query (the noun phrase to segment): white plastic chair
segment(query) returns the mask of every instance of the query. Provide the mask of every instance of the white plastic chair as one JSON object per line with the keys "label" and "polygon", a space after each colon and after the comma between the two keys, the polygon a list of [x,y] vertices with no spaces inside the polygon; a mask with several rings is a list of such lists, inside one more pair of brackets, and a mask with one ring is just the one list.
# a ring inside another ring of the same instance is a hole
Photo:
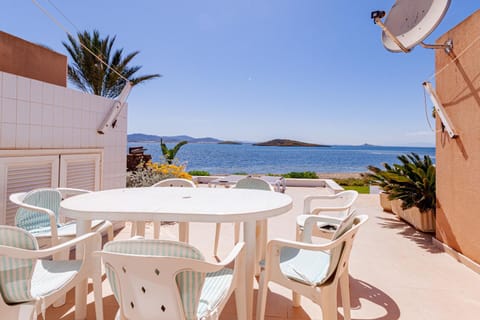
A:
{"label": "white plastic chair", "polygon": [[[242,189],[250,189],[270,191],[274,191],[274,188],[266,181],[260,178],[250,177],[246,177],[246,178],[239,180],[233,188]],[[262,250],[266,245],[268,228],[267,224],[265,220],[257,222],[256,231],[258,244],[257,247],[257,256],[262,259],[264,255],[264,250]],[[221,223],[217,223],[216,228],[214,246],[214,256],[217,256],[217,254],[221,229]],[[240,231],[240,223],[234,223],[234,239],[235,243],[239,243]]]}
{"label": "white plastic chair", "polygon": [[321,244],[311,244],[312,229],[315,225],[315,220],[321,220],[323,217],[313,216],[309,217],[310,222],[306,225],[303,242],[282,240],[278,239],[272,240],[268,243],[264,270],[261,273],[257,306],[257,320],[264,320],[268,288],[268,283],[271,281],[293,290],[293,306],[300,306],[301,295],[308,297],[314,302],[320,305],[322,312],[322,319],[327,320],[337,319],[337,289],[340,284],[344,315],[344,319],[351,320],[349,284],[349,258],[355,236],[360,226],[367,221],[368,215],[352,215],[350,219],[346,219],[340,224],[331,241]]}
{"label": "white plastic chair", "polygon": [[317,228],[312,229],[313,235],[325,238],[331,238],[336,229],[339,222],[346,218],[351,211],[354,203],[358,197],[358,192],[353,190],[346,190],[333,195],[310,195],[305,197],[304,200],[303,214],[296,217],[296,240],[301,241],[306,218],[312,215],[324,216],[326,218],[318,220]]}
{"label": "white plastic chair", "polygon": [[[89,192],[85,190],[68,188],[44,188],[40,189],[35,189],[29,192],[24,192],[11,194],[9,198],[11,202],[19,206],[16,213],[15,222],[16,226],[26,230],[36,237],[40,247],[53,246],[76,237],[76,222],[61,223],[59,217],[60,201],[68,197]],[[113,240],[113,226],[111,222],[104,220],[92,220],[92,231],[107,232],[108,240]]]}
{"label": "white plastic chair", "polygon": [[[114,241],[106,244],[102,252],[97,253],[102,257],[109,282],[120,307],[115,319],[132,319],[139,320],[162,319],[205,319],[217,319],[234,290],[238,319],[246,319],[246,300],[244,268],[245,260],[244,243],[237,244],[227,258],[220,263],[209,263],[205,261],[200,251],[187,243],[173,241],[159,240],[132,239],[121,241]],[[226,267],[231,263],[235,264],[232,270]]]}
{"label": "white plastic chair", "polygon": [[[151,186],[154,187],[184,187],[197,188],[194,182],[190,180],[186,179],[178,178],[173,178],[162,180]],[[179,239],[184,242],[189,242],[189,222],[179,222]],[[154,231],[154,238],[159,240],[160,234],[160,230],[161,222],[157,221],[153,221]],[[138,228],[145,228],[144,221],[141,227],[139,222],[133,222],[132,224],[131,235],[132,237],[136,235],[138,231]]]}
{"label": "white plastic chair", "polygon": [[[96,319],[103,319],[102,298],[99,289],[101,285],[101,265],[91,267],[87,260],[90,252],[101,248],[101,237],[99,233],[90,233],[53,247],[39,250],[37,239],[30,233],[18,227],[0,225],[0,318],[12,320],[37,319],[37,315],[44,312],[46,308],[62,297],[80,282],[86,281],[89,276],[94,280]],[[78,250],[82,250],[83,255],[81,260],[50,260],[49,257],[68,250],[74,246]],[[79,245],[85,249],[81,249]]]}

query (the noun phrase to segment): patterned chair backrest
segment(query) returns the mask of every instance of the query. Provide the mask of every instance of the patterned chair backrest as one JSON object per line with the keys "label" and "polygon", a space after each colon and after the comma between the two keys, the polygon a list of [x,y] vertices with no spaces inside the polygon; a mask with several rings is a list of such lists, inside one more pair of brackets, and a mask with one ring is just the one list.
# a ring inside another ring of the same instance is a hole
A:
{"label": "patterned chair backrest", "polygon": [[[33,299],[30,292],[31,280],[36,261],[35,259],[24,259],[12,258],[2,255],[0,258],[0,292],[5,302],[10,304],[30,301]],[[28,232],[19,228],[11,226],[0,225],[0,245],[31,250],[38,250],[38,245],[36,239]]]}
{"label": "patterned chair backrest", "polygon": [[[25,195],[23,202],[26,204],[48,209],[54,212],[56,216],[56,220],[58,225],[58,215],[60,203],[62,199],[62,195],[60,191],[53,189],[37,189],[31,191]],[[32,230],[42,228],[50,228],[50,219],[48,215],[23,208],[19,208],[16,213],[15,222],[16,226],[26,230]]]}
{"label": "patterned chair backrest", "polygon": [[260,190],[273,191],[273,189],[271,185],[266,181],[262,179],[258,178],[251,177],[247,177],[238,181],[234,188],[243,189],[251,189]]}
{"label": "patterned chair backrest", "polygon": [[183,266],[179,265],[177,270],[172,271],[171,265],[169,268],[169,257],[192,259],[204,261],[204,257],[198,249],[185,243],[165,240],[154,240],[132,239],[133,240],[116,241],[110,242],[105,245],[103,252],[121,254],[115,255],[102,254],[105,265],[107,277],[110,283],[113,293],[121,307],[122,312],[128,319],[145,318],[169,319],[178,318],[178,296],[181,302],[180,306],[186,319],[190,320],[197,319],[197,312],[201,291],[205,278],[205,273],[192,271],[187,260]]}

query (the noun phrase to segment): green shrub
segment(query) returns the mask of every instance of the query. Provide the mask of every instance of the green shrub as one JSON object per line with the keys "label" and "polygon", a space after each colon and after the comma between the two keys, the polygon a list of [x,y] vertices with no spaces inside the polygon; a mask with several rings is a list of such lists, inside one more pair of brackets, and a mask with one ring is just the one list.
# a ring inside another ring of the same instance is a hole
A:
{"label": "green shrub", "polygon": [[368,186],[369,184],[368,179],[364,178],[338,178],[333,180],[338,184],[342,186]]}
{"label": "green shrub", "polygon": [[318,177],[316,173],[311,171],[307,171],[303,172],[291,172],[281,175],[285,178],[289,178],[306,179],[318,179]]}
{"label": "green shrub", "polygon": [[363,185],[365,186],[341,186],[346,190],[354,190],[361,194],[368,194],[370,193],[370,189],[368,185]]}
{"label": "green shrub", "polygon": [[187,172],[192,176],[210,176],[210,173],[208,171],[198,170],[194,170]]}

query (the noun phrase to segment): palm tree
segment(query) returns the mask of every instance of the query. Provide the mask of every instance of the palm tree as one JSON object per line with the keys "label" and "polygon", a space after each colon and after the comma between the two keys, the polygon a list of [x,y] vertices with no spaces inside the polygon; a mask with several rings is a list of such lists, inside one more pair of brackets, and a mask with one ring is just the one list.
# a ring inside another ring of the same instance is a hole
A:
{"label": "palm tree", "polygon": [[182,141],[178,143],[171,149],[168,148],[165,143],[164,144],[162,138],[160,142],[162,153],[165,159],[168,164],[172,164],[175,158],[177,153],[183,145],[187,144],[189,142],[185,141]]}
{"label": "palm tree", "polygon": [[[102,39],[98,30],[94,30],[92,34],[87,31],[77,33],[77,39],[68,34],[69,43],[61,42],[68,52],[73,62],[68,65],[68,79],[76,86],[83,91],[110,98],[116,98],[120,93],[125,85],[127,79],[134,85],[161,76],[158,74],[145,75],[134,78],[134,74],[142,67],[138,66],[129,66],[132,60],[140,51],[135,51],[124,56],[123,49],[118,49],[112,50],[116,37],[110,38],[110,35]],[[106,65],[99,61],[91,52],[92,52],[104,61]],[[112,70],[112,68],[123,76],[121,77]]]}

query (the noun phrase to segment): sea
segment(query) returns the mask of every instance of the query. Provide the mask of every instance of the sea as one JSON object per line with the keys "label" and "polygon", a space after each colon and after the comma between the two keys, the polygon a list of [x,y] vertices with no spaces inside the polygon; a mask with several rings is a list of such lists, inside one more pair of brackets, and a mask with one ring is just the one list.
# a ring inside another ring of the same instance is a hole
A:
{"label": "sea", "polygon": [[[429,155],[435,163],[435,147],[404,147],[364,145],[358,146],[347,146],[335,145],[328,147],[290,147],[256,146],[249,144],[225,144],[203,143],[190,143],[183,146],[177,154],[178,162],[186,166],[186,171],[199,170],[207,171],[211,174],[232,174],[236,173],[253,174],[281,174],[291,172],[313,171],[319,173],[360,173],[368,171],[367,166],[372,165],[382,168],[382,163],[399,163],[397,156],[404,154],[415,153],[421,156]],[[151,154],[153,162],[164,162],[159,142],[129,142],[127,147],[140,146],[146,148],[145,154]],[[176,144],[167,144],[170,149]]]}

